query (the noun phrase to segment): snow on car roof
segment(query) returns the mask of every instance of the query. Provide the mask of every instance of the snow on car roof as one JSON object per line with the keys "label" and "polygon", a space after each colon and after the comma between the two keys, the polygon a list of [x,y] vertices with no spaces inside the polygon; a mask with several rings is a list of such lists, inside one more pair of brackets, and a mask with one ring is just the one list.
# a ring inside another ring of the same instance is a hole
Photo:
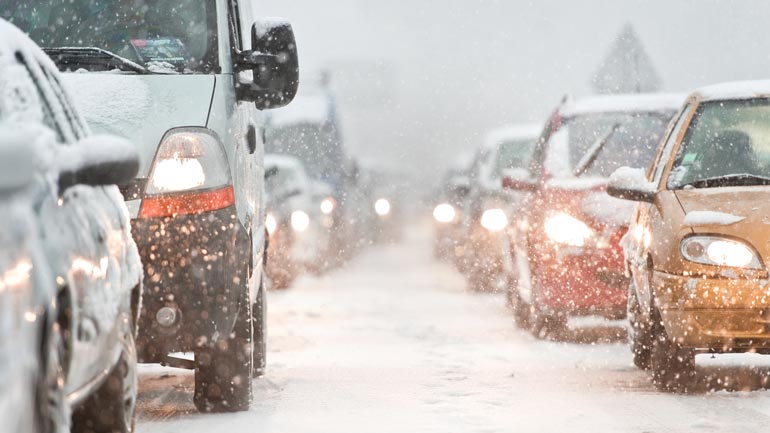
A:
{"label": "snow on car roof", "polygon": [[292,102],[292,103],[282,108],[275,110],[269,114],[269,121],[272,127],[281,127],[304,124],[324,124],[330,121],[333,114],[333,101],[327,93],[320,91],[311,91],[304,93],[298,94]]}
{"label": "snow on car roof", "polygon": [[569,117],[586,114],[593,114],[607,112],[629,112],[674,110],[678,110],[687,97],[687,94],[667,93],[652,93],[650,94],[633,94],[611,95],[594,96],[567,103],[560,110],[562,116]]}
{"label": "snow on car roof", "polygon": [[698,95],[704,100],[749,99],[759,97],[770,97],[770,80],[751,80],[747,81],[726,82],[707,86],[696,89],[694,93]]}
{"label": "snow on car roof", "polygon": [[529,139],[534,140],[538,138],[541,133],[543,128],[543,124],[522,124],[518,125],[511,125],[492,130],[486,136],[484,142],[486,147],[493,147],[504,141],[513,140],[522,140]]}

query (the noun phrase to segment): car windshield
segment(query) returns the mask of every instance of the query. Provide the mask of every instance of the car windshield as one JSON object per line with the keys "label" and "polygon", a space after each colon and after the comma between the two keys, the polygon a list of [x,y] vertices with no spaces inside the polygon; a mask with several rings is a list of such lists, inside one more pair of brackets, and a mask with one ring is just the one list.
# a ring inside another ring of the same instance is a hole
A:
{"label": "car windshield", "polygon": [[696,187],[711,187],[736,185],[767,184],[770,179],[770,99],[763,99],[705,102],[700,106],[691,122],[675,159],[668,181],[668,188],[677,189],[690,185]]}
{"label": "car windshield", "polygon": [[498,149],[497,157],[495,163],[494,170],[492,174],[494,178],[498,178],[502,177],[503,171],[509,168],[524,168],[528,166],[531,158],[535,142],[535,138],[527,139],[507,140],[500,143]]}
{"label": "car windshield", "polygon": [[658,144],[674,111],[666,112],[609,113],[589,114],[567,118],[560,129],[549,137],[549,152],[545,164],[546,169],[556,178],[570,178],[576,176],[576,170],[580,170],[577,176],[598,177],[607,177],[618,168],[623,166],[642,167],[648,166],[653,157]]}
{"label": "car windshield", "polygon": [[[217,67],[217,48],[215,3],[204,0],[68,0],[0,0],[0,15],[22,29],[39,45],[46,48],[66,47],[71,48],[97,48],[111,52],[146,67],[150,70],[177,71],[192,73],[209,73]],[[94,61],[78,66],[95,69]]]}

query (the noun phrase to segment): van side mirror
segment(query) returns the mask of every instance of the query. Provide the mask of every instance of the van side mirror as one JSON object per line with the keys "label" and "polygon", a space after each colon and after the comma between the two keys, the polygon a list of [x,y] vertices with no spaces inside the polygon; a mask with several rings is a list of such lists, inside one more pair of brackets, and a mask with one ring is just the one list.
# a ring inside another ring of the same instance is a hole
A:
{"label": "van side mirror", "polygon": [[74,145],[62,146],[60,155],[57,155],[60,162],[59,169],[58,187],[60,194],[75,185],[82,185],[99,186],[126,183],[135,177],[139,168],[139,158],[135,146],[127,140],[111,136],[92,136],[82,140]]}
{"label": "van side mirror", "polygon": [[282,107],[289,104],[294,98],[297,92],[299,81],[299,65],[297,49],[294,32],[290,23],[282,19],[272,18],[267,18],[256,21],[252,26],[251,33],[252,50],[235,53],[235,72],[253,71],[253,81],[244,83],[241,78],[236,81],[236,88],[239,100],[254,101],[259,110],[273,109]]}
{"label": "van side mirror", "polygon": [[533,192],[537,190],[538,186],[537,182],[532,179],[528,170],[521,168],[506,169],[504,173],[503,172],[502,187],[505,189],[515,190],[525,192]]}
{"label": "van side mirror", "polygon": [[607,193],[613,197],[625,200],[653,203],[656,196],[656,191],[655,184],[647,180],[644,170],[625,167],[620,167],[610,177],[607,189]]}

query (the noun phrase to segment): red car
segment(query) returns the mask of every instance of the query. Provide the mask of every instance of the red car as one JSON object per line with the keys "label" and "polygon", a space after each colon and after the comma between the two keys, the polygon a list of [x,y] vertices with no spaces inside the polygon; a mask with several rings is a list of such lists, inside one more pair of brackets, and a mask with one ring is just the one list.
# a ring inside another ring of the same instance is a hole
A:
{"label": "red car", "polygon": [[504,186],[529,192],[520,214],[516,215],[512,237],[512,282],[508,295],[518,324],[523,327],[530,327],[535,336],[555,335],[564,330],[570,316],[596,315],[614,319],[625,318],[628,288],[620,242],[627,229],[633,208],[623,201],[609,197],[605,192],[608,176],[619,166],[646,166],[653,157],[656,147],[672,117],[684,99],[683,95],[651,95],[600,96],[562,104],[553,114],[537,143],[533,160],[528,170],[512,170],[504,180]]}

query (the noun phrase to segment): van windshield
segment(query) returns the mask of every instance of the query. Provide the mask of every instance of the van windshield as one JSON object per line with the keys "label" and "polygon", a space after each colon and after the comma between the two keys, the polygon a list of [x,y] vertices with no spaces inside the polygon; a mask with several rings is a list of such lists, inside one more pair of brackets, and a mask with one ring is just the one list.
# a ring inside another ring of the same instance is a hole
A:
{"label": "van windshield", "polygon": [[[215,3],[206,0],[70,0],[65,2],[60,0],[0,0],[0,16],[25,31],[37,44],[45,48],[73,47],[78,48],[96,48],[108,51],[139,64],[151,71],[199,73],[210,73],[217,68],[217,37]],[[77,63],[76,69],[104,70],[99,63],[93,61]]]}

